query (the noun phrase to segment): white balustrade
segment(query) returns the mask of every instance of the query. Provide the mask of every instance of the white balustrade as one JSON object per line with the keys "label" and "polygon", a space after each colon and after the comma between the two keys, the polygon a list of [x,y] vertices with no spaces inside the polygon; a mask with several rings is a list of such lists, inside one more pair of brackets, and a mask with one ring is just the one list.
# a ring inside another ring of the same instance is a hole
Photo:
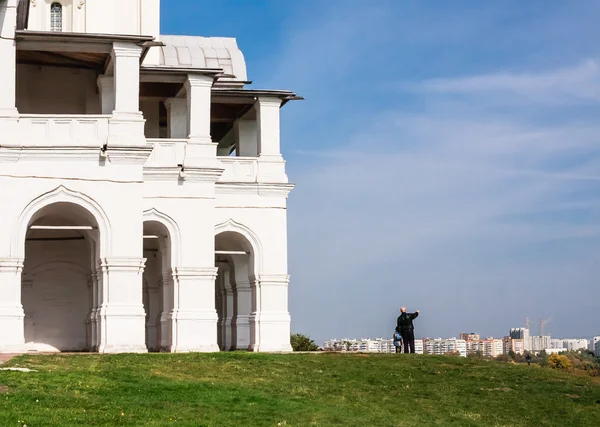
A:
{"label": "white balustrade", "polygon": [[109,129],[109,120],[110,116],[104,115],[20,115],[18,128],[20,143],[26,146],[86,146],[95,145],[99,147],[108,141]]}
{"label": "white balustrade", "polygon": [[253,183],[257,182],[258,172],[258,159],[250,157],[217,157],[219,166],[225,170],[217,182],[240,183]]}

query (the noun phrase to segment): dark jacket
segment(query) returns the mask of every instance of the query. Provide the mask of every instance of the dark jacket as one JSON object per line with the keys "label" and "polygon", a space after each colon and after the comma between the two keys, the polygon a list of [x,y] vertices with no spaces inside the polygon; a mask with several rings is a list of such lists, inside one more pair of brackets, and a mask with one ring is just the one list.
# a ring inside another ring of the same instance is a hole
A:
{"label": "dark jacket", "polygon": [[398,317],[396,330],[400,332],[405,331],[414,330],[413,321],[414,319],[418,317],[418,313],[416,312],[414,313],[403,313]]}

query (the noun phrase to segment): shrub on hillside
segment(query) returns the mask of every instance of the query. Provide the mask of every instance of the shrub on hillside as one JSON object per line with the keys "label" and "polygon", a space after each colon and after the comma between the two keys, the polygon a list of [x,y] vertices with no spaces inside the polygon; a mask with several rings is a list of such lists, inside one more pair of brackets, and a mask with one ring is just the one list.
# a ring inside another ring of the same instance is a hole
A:
{"label": "shrub on hillside", "polygon": [[567,356],[563,355],[556,354],[552,354],[548,359],[548,366],[554,369],[569,369],[571,366],[571,362]]}
{"label": "shrub on hillside", "polygon": [[302,334],[297,333],[291,335],[291,345],[294,351],[318,351],[319,347],[314,341],[307,336]]}

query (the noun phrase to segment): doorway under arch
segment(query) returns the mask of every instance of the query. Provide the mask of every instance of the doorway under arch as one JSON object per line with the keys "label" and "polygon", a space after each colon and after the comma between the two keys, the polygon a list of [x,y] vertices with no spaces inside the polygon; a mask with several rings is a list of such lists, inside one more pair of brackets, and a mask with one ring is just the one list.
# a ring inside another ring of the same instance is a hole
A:
{"label": "doorway under arch", "polygon": [[234,231],[224,231],[215,236],[215,261],[218,268],[218,274],[215,283],[215,304],[218,316],[217,331],[218,343],[221,351],[242,350],[253,350],[256,341],[252,314],[256,312],[256,289],[254,276],[256,255],[255,250],[249,240],[243,235]]}
{"label": "doorway under arch", "polygon": [[172,239],[168,229],[161,221],[147,220],[144,224],[143,248],[146,265],[143,275],[143,302],[146,315],[146,345],[149,351],[155,352],[164,351],[170,351],[174,347],[172,318],[174,307],[174,291],[172,269]]}
{"label": "doorway under arch", "polygon": [[67,202],[56,202],[43,207],[35,213],[29,221],[25,238],[25,258],[22,276],[21,299],[25,315],[24,328],[26,347],[28,351],[58,352],[64,351],[75,352],[96,350],[97,340],[97,327],[96,311],[98,307],[96,272],[96,265],[99,253],[98,224],[93,214],[78,204]]}

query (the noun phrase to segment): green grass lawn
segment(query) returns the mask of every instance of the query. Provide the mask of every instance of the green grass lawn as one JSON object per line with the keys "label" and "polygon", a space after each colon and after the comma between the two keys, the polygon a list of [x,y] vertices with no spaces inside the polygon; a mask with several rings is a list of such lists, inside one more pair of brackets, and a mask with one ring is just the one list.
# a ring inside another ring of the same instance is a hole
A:
{"label": "green grass lawn", "polygon": [[0,426],[159,426],[173,425],[180,426],[407,426],[450,425],[505,426],[600,426],[600,379],[533,366],[529,367],[452,357],[409,355],[308,354],[276,355],[238,353],[176,355],[165,354],[100,356],[95,355],[19,356],[1,367],[25,367],[37,370],[31,373],[0,371]]}

